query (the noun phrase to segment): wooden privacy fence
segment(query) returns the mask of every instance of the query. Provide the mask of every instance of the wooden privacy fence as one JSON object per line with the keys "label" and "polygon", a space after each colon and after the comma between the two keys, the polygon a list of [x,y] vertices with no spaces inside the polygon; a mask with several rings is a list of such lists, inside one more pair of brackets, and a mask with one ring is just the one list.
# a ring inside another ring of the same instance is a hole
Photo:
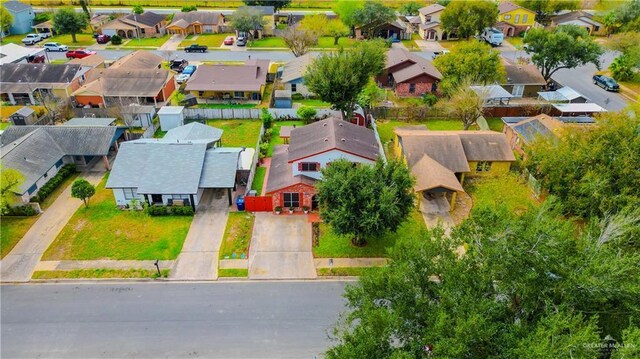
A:
{"label": "wooden privacy fence", "polygon": [[[190,119],[260,119],[262,111],[260,108],[230,108],[218,109],[196,108],[188,108],[184,110],[185,118]],[[297,110],[295,109],[283,109],[269,108],[268,110],[275,119],[283,119],[285,118],[298,119]],[[338,116],[340,112],[328,109],[317,109],[317,117]]]}
{"label": "wooden privacy fence", "polygon": [[[368,111],[372,116],[379,119],[418,120],[432,118],[447,118],[451,117],[446,111],[441,108],[417,107],[377,107],[373,108]],[[546,104],[533,105],[531,104],[513,104],[508,106],[497,106],[485,107],[483,110],[485,117],[508,117],[535,116],[544,113],[549,113],[551,106]]]}
{"label": "wooden privacy fence", "polygon": [[245,210],[249,212],[269,212],[273,210],[273,201],[271,196],[245,196]]}

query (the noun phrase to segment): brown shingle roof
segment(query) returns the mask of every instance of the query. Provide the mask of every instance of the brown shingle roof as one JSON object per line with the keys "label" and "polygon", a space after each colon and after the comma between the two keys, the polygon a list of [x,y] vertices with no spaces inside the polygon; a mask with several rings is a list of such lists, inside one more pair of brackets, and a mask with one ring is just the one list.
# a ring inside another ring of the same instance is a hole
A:
{"label": "brown shingle roof", "polygon": [[514,10],[521,8],[521,7],[511,2],[501,2],[498,6],[499,14],[507,13]]}
{"label": "brown shingle roof", "polygon": [[388,51],[385,66],[386,70],[405,62],[411,63],[412,65],[395,71],[389,71],[393,76],[396,83],[400,83],[416,77],[425,74],[438,80],[442,79],[442,75],[431,62],[419,56],[412,54],[408,50],[400,48],[393,48]]}
{"label": "brown shingle roof", "polygon": [[190,24],[197,22],[201,24],[212,25],[217,25],[219,22],[221,14],[220,12],[204,11],[198,10],[200,11],[182,12],[176,12],[173,18],[173,22],[169,26],[175,26],[177,22],[181,22],[185,23]]}
{"label": "brown shingle roof", "polygon": [[288,147],[285,145],[275,146],[269,170],[269,175],[267,180],[266,193],[270,193],[297,184],[305,184],[311,186],[315,184],[315,179],[307,177],[303,175],[296,176],[294,177],[292,173],[292,165],[288,161],[289,156]]}
{"label": "brown shingle roof", "polygon": [[90,66],[95,67],[105,62],[105,58],[97,54],[95,54],[82,58],[76,58],[71,60],[66,63],[68,64],[78,64],[84,66]]}
{"label": "brown shingle roof", "polygon": [[379,148],[373,131],[367,128],[334,118],[329,118],[302,127],[298,127],[292,130],[290,135],[289,156],[289,162],[334,149],[353,154],[368,159],[375,161],[379,154]]}
{"label": "brown shingle roof", "polygon": [[148,51],[139,50],[131,53],[122,57],[114,62],[109,68],[123,68],[136,70],[139,69],[156,69],[160,68],[162,63],[164,59],[163,58]]}
{"label": "brown shingle roof", "polygon": [[73,92],[73,96],[82,95],[127,96],[153,97],[157,96],[167,82],[170,81],[173,75],[170,71],[162,69],[138,69],[136,70],[124,68],[108,68],[91,70],[89,82]]}
{"label": "brown shingle roof", "polygon": [[414,186],[414,191],[422,191],[431,190],[437,188],[445,188],[454,191],[464,192],[464,190],[457,178],[454,172],[445,167],[427,155],[423,155],[422,158],[411,167],[411,172],[416,178],[416,182]]}
{"label": "brown shingle roof", "polygon": [[523,85],[545,85],[546,81],[536,66],[532,64],[515,64],[506,60],[502,60],[505,67],[507,78],[507,82],[504,84]]}
{"label": "brown shingle roof", "polygon": [[185,88],[186,91],[260,91],[261,86],[266,84],[266,79],[270,60],[251,60],[240,66],[232,65],[201,65],[195,73],[189,80]]}
{"label": "brown shingle roof", "polygon": [[166,15],[159,14],[152,12],[148,11],[138,15],[130,14],[125,16],[123,20],[128,20],[133,23],[134,22],[148,26],[153,27],[157,25],[166,19]]}
{"label": "brown shingle roof", "polygon": [[419,13],[423,15],[427,15],[432,14],[436,12],[441,11],[445,9],[445,7],[439,4],[433,4],[419,9]]}

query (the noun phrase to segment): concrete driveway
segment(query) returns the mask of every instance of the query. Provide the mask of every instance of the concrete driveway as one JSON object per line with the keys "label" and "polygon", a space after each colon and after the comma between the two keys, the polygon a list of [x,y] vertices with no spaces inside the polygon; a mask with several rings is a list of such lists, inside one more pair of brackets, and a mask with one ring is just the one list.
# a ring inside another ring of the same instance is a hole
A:
{"label": "concrete driveway", "polygon": [[450,214],[450,204],[444,196],[437,196],[433,198],[425,198],[424,195],[421,199],[420,210],[425,221],[427,228],[431,229],[441,225],[444,229],[447,236],[454,224]]}
{"label": "concrete driveway", "polygon": [[222,190],[206,189],[199,203],[181,252],[178,257],[170,274],[170,279],[181,280],[215,280],[218,276],[218,260],[219,250],[223,237],[228,217],[228,201],[226,192]]}
{"label": "concrete driveway", "polygon": [[271,213],[256,213],[255,221],[249,253],[249,279],[313,279],[317,277],[313,260],[311,241],[311,227],[306,216],[296,215],[275,215]]}

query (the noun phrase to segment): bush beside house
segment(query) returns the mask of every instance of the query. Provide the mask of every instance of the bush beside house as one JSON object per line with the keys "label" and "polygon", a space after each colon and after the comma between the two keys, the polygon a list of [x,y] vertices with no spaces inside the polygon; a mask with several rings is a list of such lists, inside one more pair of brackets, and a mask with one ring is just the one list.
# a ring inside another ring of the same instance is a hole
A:
{"label": "bush beside house", "polygon": [[52,177],[46,184],[41,187],[36,196],[32,197],[31,200],[35,202],[42,202],[61,184],[69,177],[76,172],[76,166],[73,164],[69,164],[62,167],[55,176]]}

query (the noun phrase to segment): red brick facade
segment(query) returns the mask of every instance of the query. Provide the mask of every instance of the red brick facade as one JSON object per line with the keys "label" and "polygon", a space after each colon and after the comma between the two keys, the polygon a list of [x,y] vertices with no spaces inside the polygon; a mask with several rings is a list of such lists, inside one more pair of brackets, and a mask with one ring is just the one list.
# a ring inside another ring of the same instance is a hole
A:
{"label": "red brick facade", "polygon": [[305,184],[295,184],[297,185],[290,186],[271,193],[273,202],[273,208],[280,207],[284,209],[284,193],[300,193],[300,207],[298,208],[307,207],[312,208],[312,198],[316,193],[316,187]]}
{"label": "red brick facade", "polygon": [[396,95],[401,97],[416,96],[422,96],[423,94],[432,92],[433,87],[433,83],[429,82],[418,82],[414,83],[415,87],[414,92],[410,92],[410,83],[402,83],[396,84],[395,91]]}

